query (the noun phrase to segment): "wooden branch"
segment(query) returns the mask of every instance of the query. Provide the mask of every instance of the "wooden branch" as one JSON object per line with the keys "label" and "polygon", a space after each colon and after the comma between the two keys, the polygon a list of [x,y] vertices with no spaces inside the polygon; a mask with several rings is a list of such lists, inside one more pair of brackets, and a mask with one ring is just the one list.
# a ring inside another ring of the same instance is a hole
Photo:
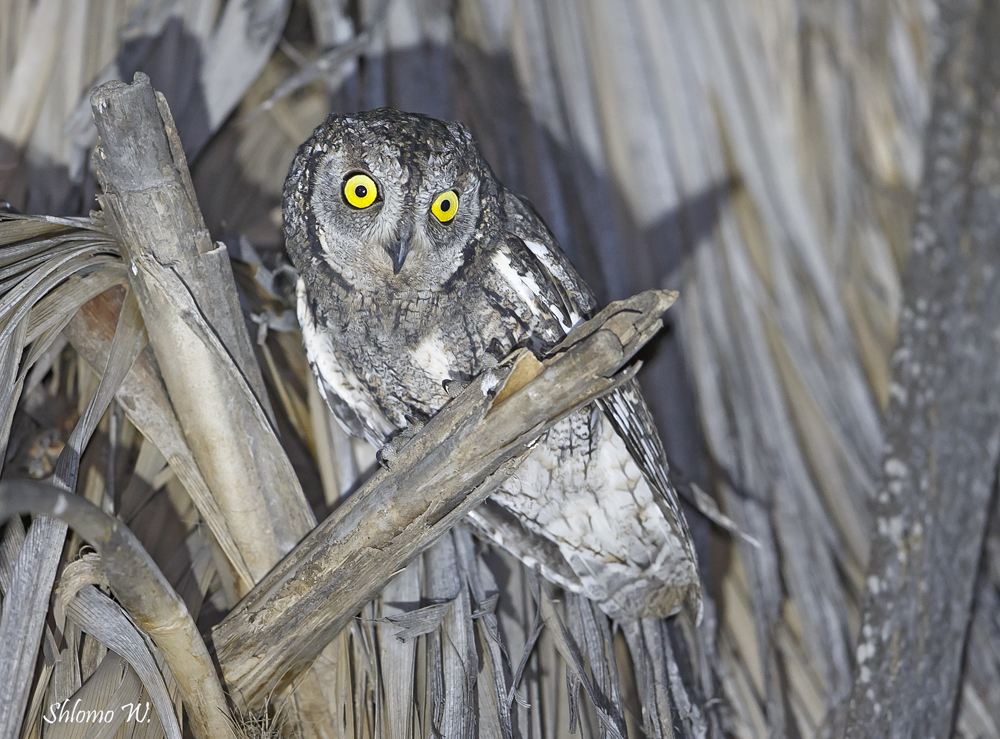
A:
{"label": "wooden branch", "polygon": [[419,553],[477,506],[515,470],[536,439],[557,420],[606,393],[633,375],[637,367],[621,368],[662,325],[661,316],[674,301],[676,292],[650,291],[609,306],[557,348],[560,352],[542,364],[526,349],[514,353],[495,370],[484,373],[436,415],[402,450],[390,469],[378,473],[288,555],[213,631],[216,655],[234,702],[256,707],[276,688],[295,678],[408,560]]}
{"label": "wooden branch", "polygon": [[211,491],[225,515],[243,560],[255,580],[260,578],[316,524],[291,466],[275,434],[273,417],[243,319],[226,248],[212,243],[198,207],[180,142],[165,101],[154,93],[146,76],[139,73],[132,85],[112,81],[96,89],[90,100],[101,141],[93,160],[105,193],[101,200],[111,229],[120,242],[156,358],[183,432]]}
{"label": "wooden branch", "polygon": [[159,648],[177,683],[191,722],[192,733],[199,739],[212,739],[234,736],[227,705],[213,662],[202,638],[182,599],[176,593],[137,539],[124,523],[108,515],[90,502],[41,481],[19,480],[0,484],[0,523],[17,514],[44,515],[62,519],[98,551],[109,584],[122,606]]}
{"label": "wooden branch", "polygon": [[932,113],[925,139],[925,173],[917,204],[912,253],[903,280],[904,298],[892,368],[883,471],[875,505],[876,523],[867,578],[867,592],[856,656],[857,664],[845,731],[847,737],[950,736],[960,682],[961,664],[986,521],[997,476],[1000,435],[1000,257],[997,232],[1000,187],[1000,5],[944,0],[939,3],[941,52],[934,77]]}

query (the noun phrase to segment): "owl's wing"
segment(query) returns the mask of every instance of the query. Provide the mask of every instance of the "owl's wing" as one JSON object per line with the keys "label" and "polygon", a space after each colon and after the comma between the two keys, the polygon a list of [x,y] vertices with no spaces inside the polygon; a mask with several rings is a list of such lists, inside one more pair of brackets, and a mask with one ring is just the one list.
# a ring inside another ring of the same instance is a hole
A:
{"label": "owl's wing", "polygon": [[309,297],[304,280],[300,277],[297,284],[297,313],[308,360],[322,397],[346,432],[354,437],[363,438],[377,448],[388,442],[395,429],[378,407],[370,394],[350,369],[342,365],[334,350],[328,327],[317,326],[318,306],[310,310]]}
{"label": "owl's wing", "polygon": [[598,405],[610,420],[617,433],[623,440],[630,454],[650,484],[658,493],[661,506],[683,533],[681,538],[688,553],[694,561],[694,552],[691,538],[686,521],[680,510],[677,493],[670,481],[665,451],[651,414],[643,397],[637,380],[632,378],[613,392],[598,400]]}
{"label": "owl's wing", "polygon": [[[670,480],[665,452],[653,419],[637,382],[634,378],[597,402],[623,440],[629,452],[653,488],[659,493],[660,501],[682,530],[684,543],[693,559],[694,555],[686,522],[680,511],[677,494]],[[595,297],[558,246],[542,219],[527,201],[508,192],[504,200],[511,231],[523,242],[563,301],[565,310],[574,312],[582,318],[589,318],[595,311],[597,304]]]}
{"label": "owl's wing", "polygon": [[556,243],[554,238],[541,217],[529,202],[507,191],[504,200],[508,226],[511,233],[523,243],[529,253],[528,258],[534,261],[562,302],[562,308],[568,315],[577,318],[569,323],[571,327],[581,320],[591,317],[597,308],[596,298]]}

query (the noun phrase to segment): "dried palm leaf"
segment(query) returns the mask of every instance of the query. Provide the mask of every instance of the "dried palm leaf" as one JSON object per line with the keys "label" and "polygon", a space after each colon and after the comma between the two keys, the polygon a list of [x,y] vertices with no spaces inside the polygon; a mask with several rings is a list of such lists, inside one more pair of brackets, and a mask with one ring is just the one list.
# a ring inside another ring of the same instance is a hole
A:
{"label": "dried palm leaf", "polygon": [[[128,528],[93,505],[54,486],[26,481],[3,483],[0,506],[4,518],[20,513],[47,514],[69,522],[100,554],[104,573],[110,586],[131,617],[157,645],[180,689],[197,738],[230,735],[228,708],[211,657],[184,603]],[[166,691],[155,688],[161,677],[142,640],[123,636],[132,633],[129,618],[112,616],[119,608],[92,586],[84,586],[66,605],[67,613],[86,623],[96,637],[130,660],[152,696],[162,720],[171,715]],[[180,738],[179,730],[172,734],[169,724],[164,727],[170,736]]]}
{"label": "dried palm leaf", "polygon": [[[62,523],[41,518],[33,523],[24,543],[0,623],[0,679],[9,692],[0,697],[0,701],[13,709],[4,713],[11,725],[20,723],[28,697],[29,679],[48,607],[48,599],[66,530]],[[107,367],[98,389],[56,464],[55,483],[66,490],[74,490],[82,451],[145,340],[141,319],[134,306],[123,312]],[[13,336],[21,347],[27,331],[29,316],[36,303],[62,281],[81,271],[90,272],[107,264],[99,255],[108,248],[106,236],[100,235],[94,244],[83,247],[61,246],[62,254],[55,253],[51,260],[39,266],[16,287],[4,292],[0,302],[0,321],[4,327],[3,334]],[[13,407],[22,382],[12,382],[2,391],[4,407]],[[4,362],[13,363],[19,351],[4,356]],[[71,316],[78,306],[71,306]]]}
{"label": "dried palm leaf", "polygon": [[[119,727],[130,716],[125,707],[137,705],[142,693],[142,685],[136,674],[123,659],[110,652],[94,674],[63,704],[57,704],[41,719],[50,725],[43,733],[44,739],[89,739],[97,737],[108,738],[114,737]],[[87,707],[83,712],[84,720],[74,721],[74,713],[81,705]]]}

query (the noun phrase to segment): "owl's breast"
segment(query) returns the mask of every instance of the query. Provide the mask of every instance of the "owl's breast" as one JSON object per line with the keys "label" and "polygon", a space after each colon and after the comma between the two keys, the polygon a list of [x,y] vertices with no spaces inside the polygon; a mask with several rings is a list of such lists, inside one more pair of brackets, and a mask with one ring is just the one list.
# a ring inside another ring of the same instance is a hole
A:
{"label": "owl's breast", "polygon": [[371,338],[391,370],[387,377],[376,380],[385,384],[387,393],[404,404],[421,406],[427,415],[432,415],[448,401],[447,387],[450,382],[471,380],[489,363],[488,355],[500,360],[517,346],[530,344],[532,327],[522,318],[499,311],[487,292],[473,284],[466,284],[462,289],[423,305],[414,303],[406,307],[404,320],[383,322]]}
{"label": "owl's breast", "polygon": [[470,270],[464,279],[451,284],[448,289],[427,296],[386,290],[383,294],[361,296],[344,291],[332,291],[321,285],[309,286],[308,295],[300,295],[300,311],[316,325],[311,339],[303,333],[313,365],[331,390],[353,406],[366,428],[382,429],[374,438],[385,438],[407,426],[413,419],[428,420],[450,399],[446,389],[451,381],[469,381],[494,359],[499,360],[522,345],[541,353],[563,338],[563,327],[548,305],[558,298],[547,294],[545,282],[539,276],[518,274],[508,261],[500,260],[505,269],[497,271],[494,259],[484,261],[484,269]]}
{"label": "owl's breast", "polygon": [[528,275],[512,282],[511,277],[492,269],[495,258],[487,262],[488,270],[470,271],[466,279],[452,284],[450,289],[427,300],[402,300],[398,310],[384,313],[381,320],[364,322],[376,328],[371,343],[389,355],[386,360],[394,364],[393,376],[410,378],[410,384],[389,386],[405,402],[425,405],[432,414],[449,400],[445,389],[450,381],[469,381],[493,360],[501,360],[517,347],[527,347],[541,354],[565,337],[565,329],[550,309],[558,297],[546,295],[546,284]]}
{"label": "owl's breast", "polygon": [[428,420],[450,399],[446,389],[450,381],[467,381],[481,370],[483,358],[491,349],[498,350],[512,344],[503,324],[473,292],[462,292],[429,300],[386,295],[380,300],[351,300],[349,296],[325,296],[320,302],[305,297],[306,320],[313,319],[317,330],[308,332],[303,328],[306,347],[314,366],[332,388],[351,388],[349,404],[363,407],[362,421],[376,410],[392,427],[384,435],[403,428],[413,419]]}

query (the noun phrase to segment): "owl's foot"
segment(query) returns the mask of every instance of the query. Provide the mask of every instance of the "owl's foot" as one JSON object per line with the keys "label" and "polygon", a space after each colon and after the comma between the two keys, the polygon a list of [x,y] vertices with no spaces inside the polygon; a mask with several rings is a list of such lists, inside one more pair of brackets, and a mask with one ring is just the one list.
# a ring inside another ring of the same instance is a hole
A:
{"label": "owl's foot", "polygon": [[[461,378],[446,379],[443,383],[444,389],[449,398],[453,399],[459,396],[471,383],[472,376],[460,372]],[[489,383],[491,388],[496,384],[488,378],[495,378],[494,370],[499,367],[499,360],[491,352],[485,352],[480,361],[480,365],[481,377]]]}
{"label": "owl's foot", "polygon": [[414,421],[379,450],[376,453],[376,458],[379,464],[384,468],[388,469],[394,464],[402,450],[417,433],[422,429],[424,424],[418,421]]}

